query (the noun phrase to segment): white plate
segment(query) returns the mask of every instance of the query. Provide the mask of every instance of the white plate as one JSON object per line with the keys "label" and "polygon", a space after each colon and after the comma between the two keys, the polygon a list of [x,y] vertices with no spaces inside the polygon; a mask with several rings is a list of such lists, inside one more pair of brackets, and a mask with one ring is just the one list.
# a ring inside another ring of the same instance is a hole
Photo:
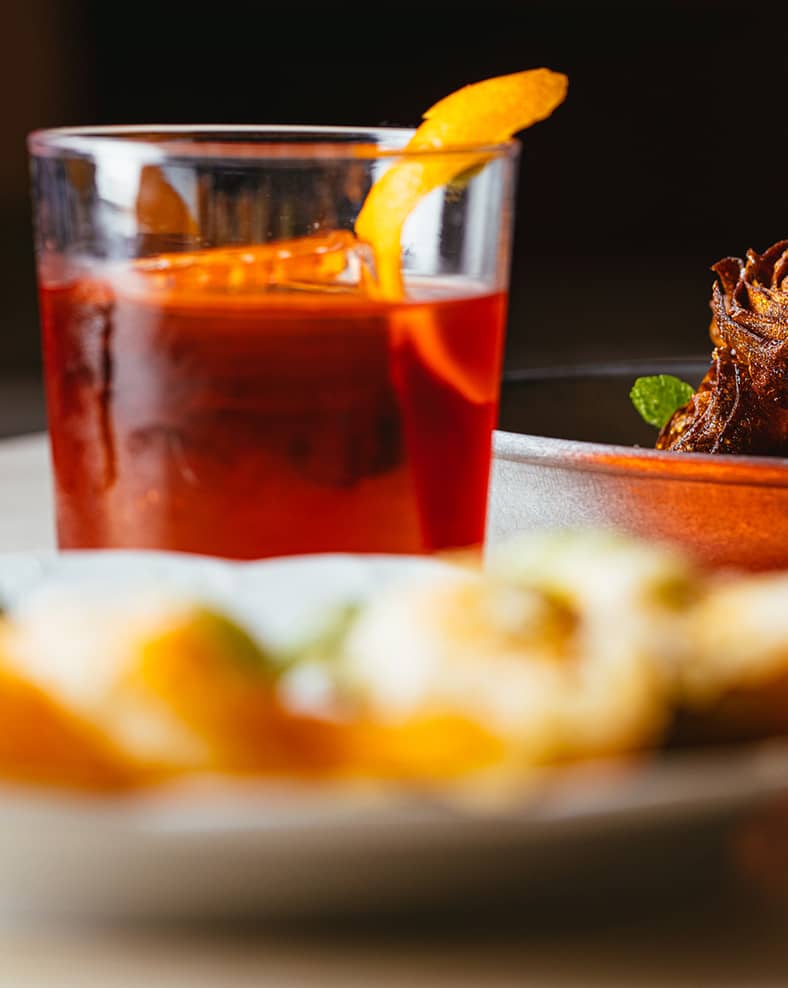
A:
{"label": "white plate", "polygon": [[[470,799],[462,791],[427,792],[340,785],[235,784],[207,779],[144,795],[98,798],[11,786],[0,789],[0,902],[6,910],[147,919],[331,912],[440,902],[514,890],[576,889],[580,880],[602,882],[625,873],[642,884],[647,866],[678,885],[687,875],[686,852],[704,839],[764,797],[788,791],[788,746],[775,742],[724,753],[654,755],[639,762],[586,765],[537,775],[504,802]],[[227,606],[266,635],[284,642],[322,609],[349,597],[361,597],[395,580],[427,578],[442,564],[398,557],[322,556],[244,564],[165,554],[111,553],[0,556],[0,597],[12,605],[51,586],[138,584],[185,588]],[[640,850],[648,839],[648,863]]]}

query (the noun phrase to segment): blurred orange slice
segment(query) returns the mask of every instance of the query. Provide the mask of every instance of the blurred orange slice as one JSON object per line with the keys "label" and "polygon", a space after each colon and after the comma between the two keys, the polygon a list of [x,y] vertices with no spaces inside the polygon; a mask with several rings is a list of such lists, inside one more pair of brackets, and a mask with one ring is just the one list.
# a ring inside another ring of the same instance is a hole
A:
{"label": "blurred orange slice", "polygon": [[471,719],[455,713],[426,711],[401,723],[393,724],[362,720],[353,733],[355,760],[352,774],[399,781],[422,782],[444,781],[497,768],[505,764],[508,754],[504,741]]}
{"label": "blurred orange slice", "polygon": [[126,788],[139,780],[128,763],[97,728],[71,714],[42,690],[0,665],[0,775],[27,783],[52,784],[97,790]]}
{"label": "blurred orange slice", "polygon": [[287,713],[276,698],[275,671],[269,657],[241,627],[219,613],[202,608],[147,641],[141,649],[132,675],[136,685],[163,704],[168,711],[206,744],[210,760],[203,768],[234,773],[295,774],[315,774],[330,770],[342,761],[335,745],[340,735],[332,725]]}
{"label": "blurred orange slice", "polygon": [[404,295],[400,261],[402,229],[407,218],[418,202],[432,190],[448,183],[465,172],[484,163],[490,154],[478,146],[497,144],[550,115],[565,98],[568,82],[565,75],[543,68],[496,77],[466,86],[439,101],[424,114],[424,120],[406,147],[408,152],[475,148],[464,153],[406,158],[391,167],[373,186],[356,221],[355,230],[358,237],[372,245],[375,252],[380,294],[387,299],[400,299]]}

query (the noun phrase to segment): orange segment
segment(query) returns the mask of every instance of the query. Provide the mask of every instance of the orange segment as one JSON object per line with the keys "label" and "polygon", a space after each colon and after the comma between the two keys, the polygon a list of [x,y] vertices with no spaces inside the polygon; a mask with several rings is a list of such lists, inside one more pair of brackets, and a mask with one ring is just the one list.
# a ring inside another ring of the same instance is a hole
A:
{"label": "orange segment", "polygon": [[[439,101],[424,114],[424,120],[406,147],[407,151],[446,149],[499,143],[548,116],[565,98],[568,82],[565,75],[543,68],[491,78],[465,87]],[[418,202],[432,190],[446,184],[470,169],[484,163],[489,155],[479,151],[469,151],[465,154],[429,156],[414,160],[403,160],[392,167],[373,186],[356,221],[355,228],[357,236],[374,247],[378,269],[379,290],[384,298],[397,299],[404,295],[400,265],[401,235],[406,219]]]}
{"label": "orange segment", "polygon": [[354,732],[355,763],[350,773],[400,781],[427,782],[443,781],[486,770],[502,764],[508,757],[504,742],[477,723],[456,713],[426,712],[399,724],[388,724],[366,721],[359,724]]}
{"label": "orange segment", "polygon": [[197,223],[188,206],[180,194],[166,178],[161,168],[153,165],[147,165],[142,168],[135,208],[139,229],[142,234],[187,235],[195,235],[198,231]]}
{"label": "orange segment", "polygon": [[[471,404],[482,405],[496,402],[498,397],[502,355],[502,346],[477,347],[472,351],[463,346],[468,340],[452,331],[453,327],[443,323],[434,311],[413,305],[405,311],[399,307],[392,319],[394,345],[397,351],[405,354],[404,361],[400,360],[402,372],[406,372],[409,352],[435,377],[445,382]],[[406,404],[410,398],[410,390],[406,381],[402,381],[400,401]],[[502,298],[496,315],[502,327],[505,318],[504,303]]]}
{"label": "orange segment", "polygon": [[201,609],[144,644],[133,673],[134,682],[163,703],[172,714],[207,743],[212,761],[208,769],[242,773],[316,773],[333,767],[339,759],[334,743],[335,729],[311,719],[287,714],[277,699],[273,668],[255,642],[236,624],[218,613]]}
{"label": "orange segment", "polygon": [[44,783],[99,790],[125,788],[139,780],[132,768],[97,729],[71,715],[41,690],[12,672],[0,667],[0,776],[26,782]]}

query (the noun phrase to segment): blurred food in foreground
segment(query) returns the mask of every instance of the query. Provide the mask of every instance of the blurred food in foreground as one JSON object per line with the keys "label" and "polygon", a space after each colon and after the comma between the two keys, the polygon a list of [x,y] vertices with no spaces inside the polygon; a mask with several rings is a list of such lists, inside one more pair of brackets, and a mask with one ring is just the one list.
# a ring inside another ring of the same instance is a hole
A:
{"label": "blurred food in foreground", "polygon": [[711,365],[696,394],[678,408],[663,427],[657,442],[657,448],[679,451],[732,454],[788,455],[788,239],[775,244],[762,254],[749,249],[745,260],[728,256],[712,266],[719,279],[713,287],[711,305],[713,316],[709,333],[714,346]]}
{"label": "blurred food in foreground", "polygon": [[656,747],[675,738],[731,740],[788,731],[788,575],[741,576],[704,573],[672,550],[608,533],[560,533],[531,536],[497,551],[485,573],[445,566],[425,580],[397,584],[313,619],[289,647],[264,640],[197,594],[179,595],[123,590],[92,598],[79,588],[32,596],[4,616],[0,632],[0,773],[10,778],[93,789],[123,789],[186,775],[223,773],[310,780],[363,779],[426,785],[489,774],[519,778],[536,766]]}

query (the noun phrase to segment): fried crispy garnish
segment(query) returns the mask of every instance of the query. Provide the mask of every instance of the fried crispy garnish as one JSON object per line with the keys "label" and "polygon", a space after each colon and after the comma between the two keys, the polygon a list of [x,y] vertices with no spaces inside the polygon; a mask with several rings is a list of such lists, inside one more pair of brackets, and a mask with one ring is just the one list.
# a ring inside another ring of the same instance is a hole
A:
{"label": "fried crispy garnish", "polygon": [[713,288],[711,304],[713,315],[710,332],[715,347],[711,366],[698,391],[685,406],[676,411],[660,433],[656,448],[689,452],[788,455],[788,241],[780,241],[762,254],[749,250],[745,259],[725,258],[712,267],[719,279]]}

